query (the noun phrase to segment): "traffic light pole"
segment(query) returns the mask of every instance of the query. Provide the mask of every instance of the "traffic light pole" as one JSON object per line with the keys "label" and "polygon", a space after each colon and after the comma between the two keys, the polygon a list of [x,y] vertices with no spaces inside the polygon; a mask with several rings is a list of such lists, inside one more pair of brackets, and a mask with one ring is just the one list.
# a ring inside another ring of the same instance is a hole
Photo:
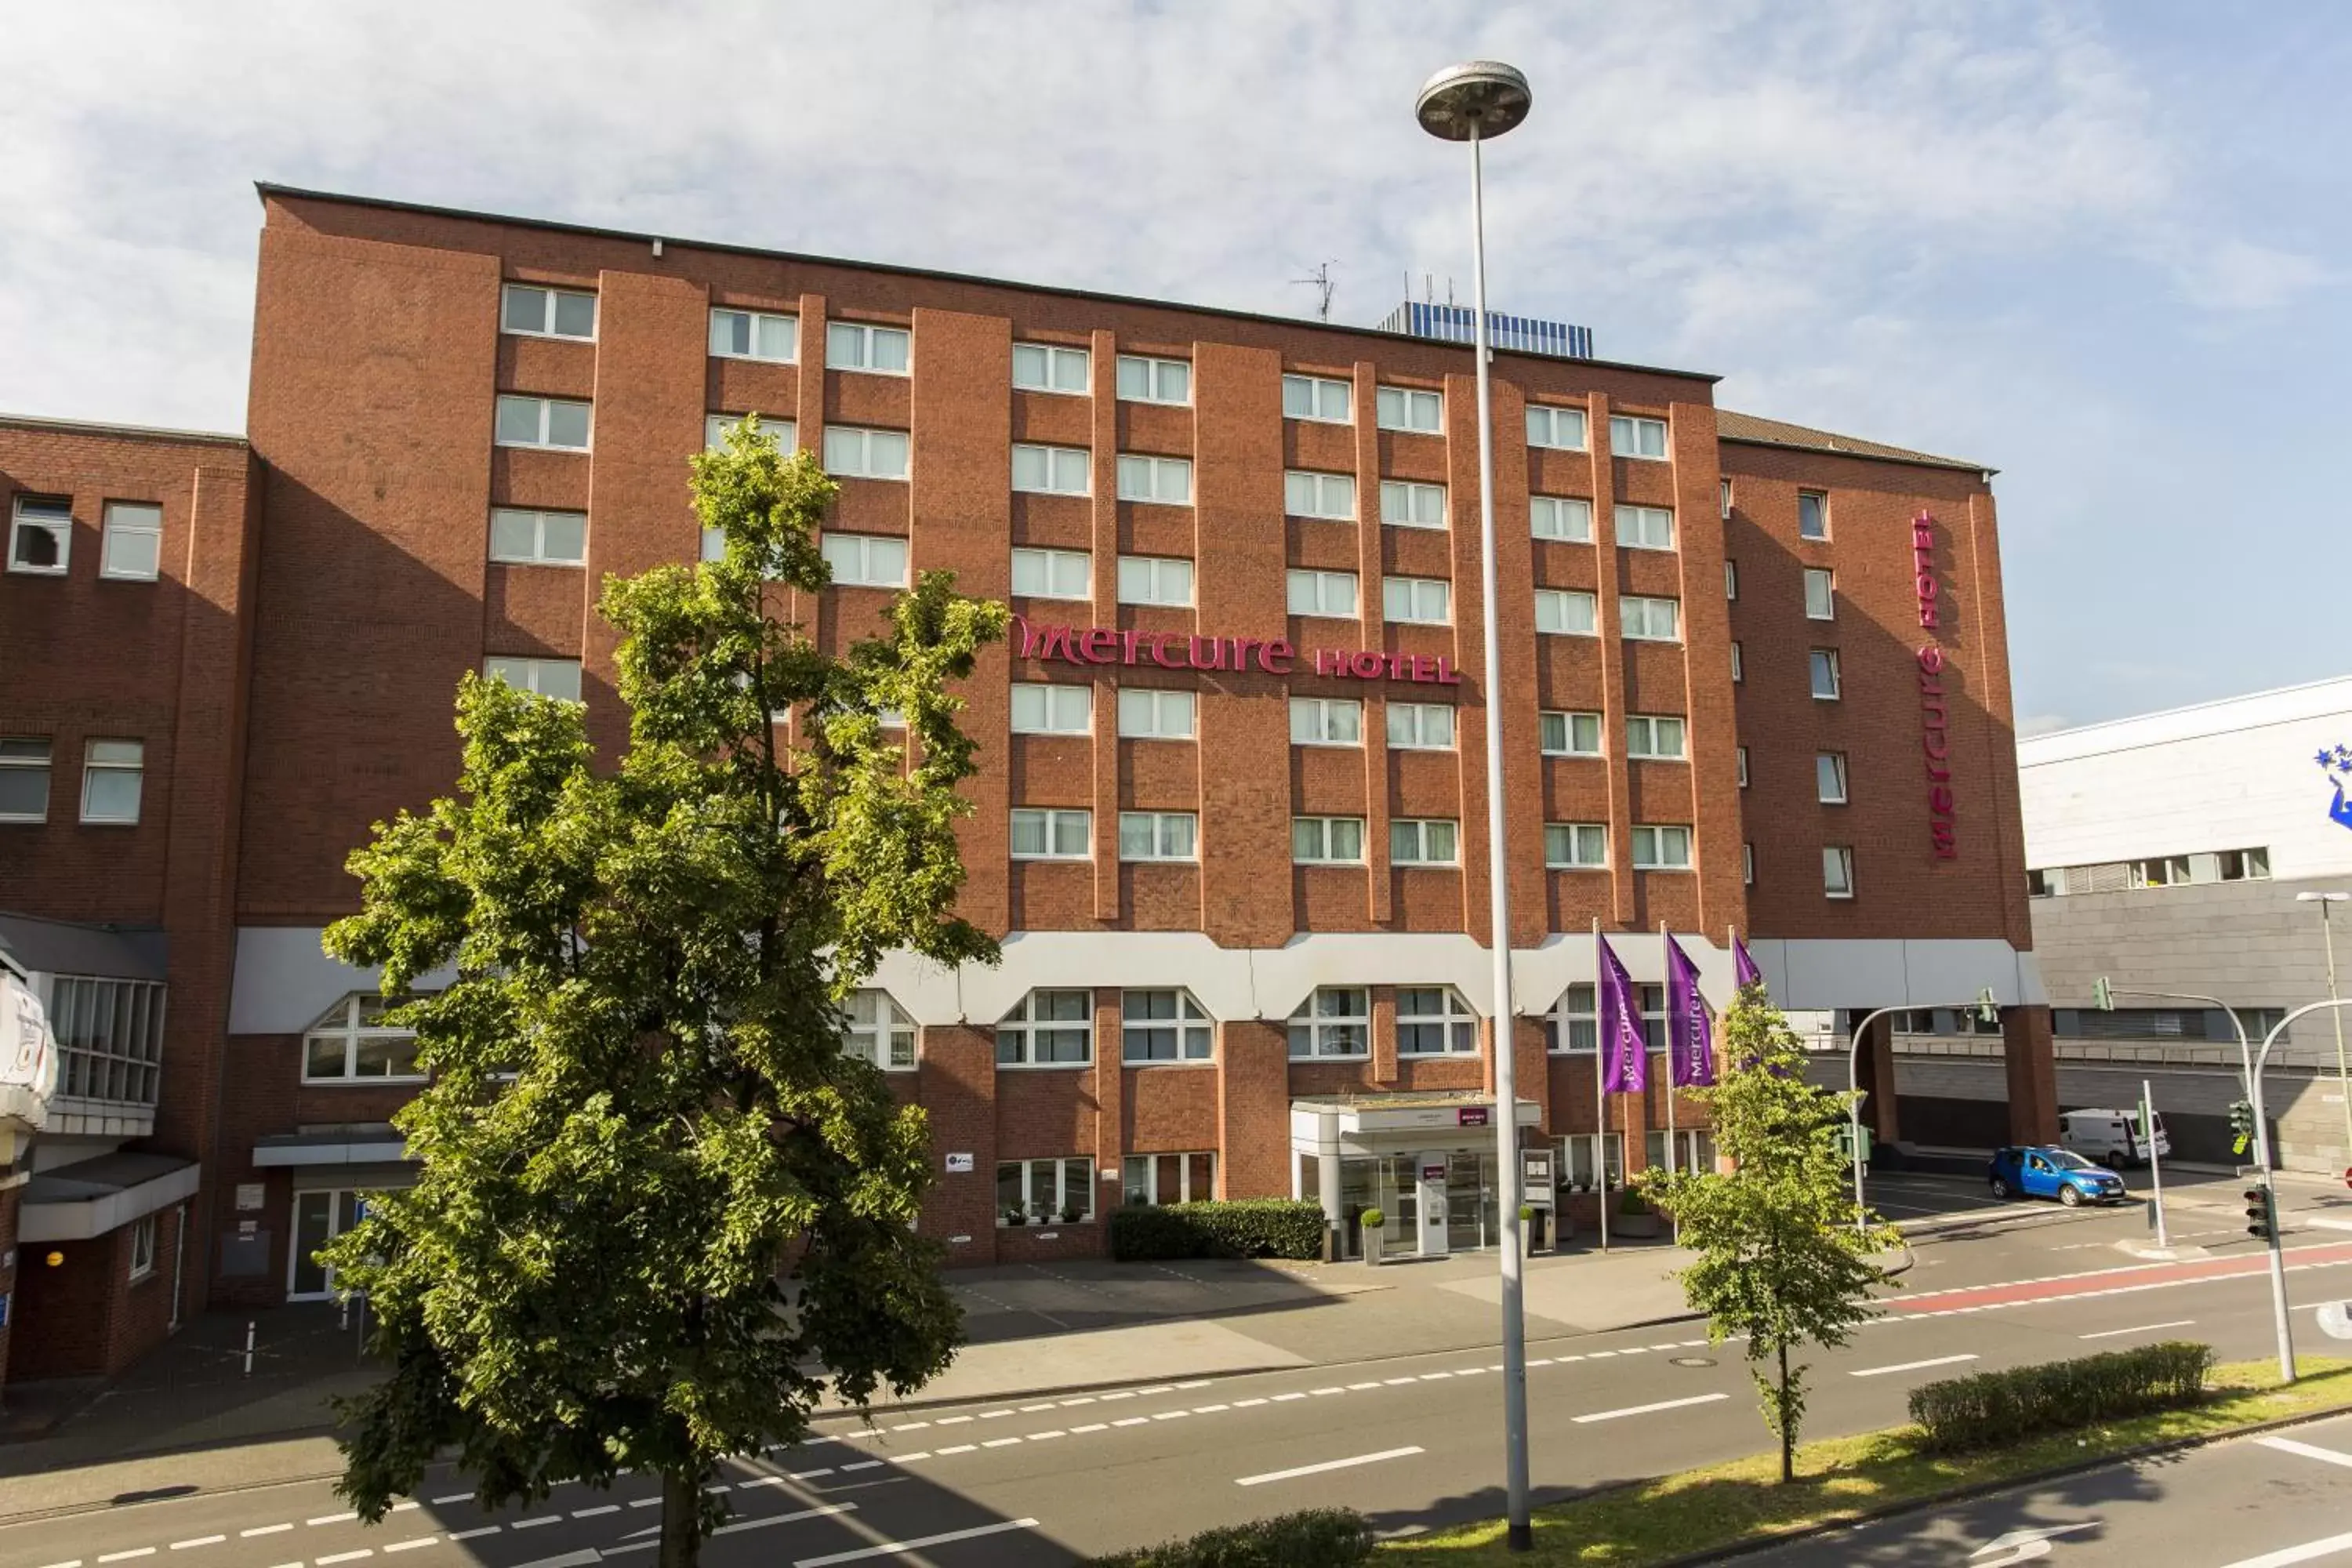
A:
{"label": "traffic light pole", "polygon": [[[1858,1083],[1858,1053],[1871,1026],[1880,1019],[1901,1012],[1947,1010],[1960,1012],[1974,1008],[1988,1023],[1998,1018],[1997,1005],[1989,989],[1969,1003],[1936,1005],[1921,1007],[1914,1004],[1883,1007],[1868,1013],[1852,1030],[1849,1038],[1849,1149],[1855,1209],[1854,1225],[1858,1234],[1866,1231],[1868,1212],[1865,1195],[1865,1174],[1860,1110],[1862,1096]],[[1892,1083],[1879,1087],[1882,1093],[1894,1094]]]}

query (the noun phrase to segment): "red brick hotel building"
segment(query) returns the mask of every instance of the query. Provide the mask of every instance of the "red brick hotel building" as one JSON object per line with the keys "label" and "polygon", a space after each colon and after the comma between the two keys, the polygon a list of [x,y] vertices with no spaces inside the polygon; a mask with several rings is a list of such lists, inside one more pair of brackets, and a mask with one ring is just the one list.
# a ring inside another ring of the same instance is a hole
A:
{"label": "red brick hotel building", "polygon": [[[945,567],[1021,617],[969,685],[969,721],[986,763],[969,790],[967,914],[1004,939],[997,968],[886,963],[848,1037],[930,1111],[941,1175],[924,1223],[965,1263],[1093,1255],[1118,1203],[1301,1194],[1342,1221],[1379,1205],[1393,1248],[1482,1245],[1506,1186],[1493,1163],[1483,733],[1505,724],[1518,1120],[1551,1168],[1533,1196],[1591,1222],[1594,1175],[1666,1158],[1664,1092],[1614,1100],[1598,1141],[1591,1017],[1596,922],[1654,997],[1670,927],[1723,999],[1737,929],[1787,1006],[1944,1005],[1990,991],[2002,1006],[2016,1132],[2054,1132],[2047,1022],[2027,921],[1994,503],[1983,468],[1721,410],[1708,375],[1503,348],[1495,361],[1502,689],[1483,689],[1471,353],[1453,341],[265,187],[247,436],[236,438],[0,418],[0,958],[47,1006],[67,1069],[41,1125],[1,1120],[0,1280],[16,1377],[114,1370],[205,1304],[327,1294],[311,1250],[409,1171],[387,1119],[415,1086],[406,1041],[375,1026],[374,979],[321,953],[320,928],[355,905],[343,860],[373,823],[451,787],[454,684],[474,668],[583,700],[601,747],[625,737],[596,584],[698,551],[686,467],[714,423],[751,412],[842,478],[825,546],[838,585],[798,610],[829,643],[863,635],[910,571]],[[1684,1102],[1680,1158],[1705,1156],[1703,1118]]]}

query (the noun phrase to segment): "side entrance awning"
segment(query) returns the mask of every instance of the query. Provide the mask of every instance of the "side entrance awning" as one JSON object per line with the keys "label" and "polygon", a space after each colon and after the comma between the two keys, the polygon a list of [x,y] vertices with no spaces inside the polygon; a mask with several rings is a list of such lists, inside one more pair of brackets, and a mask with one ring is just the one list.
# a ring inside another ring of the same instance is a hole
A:
{"label": "side entrance awning", "polygon": [[260,1168],[348,1165],[399,1164],[408,1159],[403,1136],[389,1125],[343,1127],[314,1131],[267,1136],[257,1141],[252,1158],[254,1165]]}
{"label": "side entrance awning", "polygon": [[20,1239],[26,1243],[89,1240],[194,1195],[199,1187],[200,1169],[196,1162],[177,1156],[141,1152],[115,1152],[35,1174],[23,1189],[19,1216]]}

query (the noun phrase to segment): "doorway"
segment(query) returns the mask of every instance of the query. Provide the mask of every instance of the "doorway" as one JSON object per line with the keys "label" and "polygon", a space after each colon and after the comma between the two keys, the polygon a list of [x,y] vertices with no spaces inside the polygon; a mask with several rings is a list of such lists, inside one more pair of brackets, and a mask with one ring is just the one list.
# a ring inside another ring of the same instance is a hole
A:
{"label": "doorway", "polygon": [[317,1189],[295,1193],[287,1299],[290,1301],[329,1300],[335,1295],[334,1272],[315,1258],[318,1251],[337,1237],[355,1226],[362,1215],[364,1201],[378,1189]]}

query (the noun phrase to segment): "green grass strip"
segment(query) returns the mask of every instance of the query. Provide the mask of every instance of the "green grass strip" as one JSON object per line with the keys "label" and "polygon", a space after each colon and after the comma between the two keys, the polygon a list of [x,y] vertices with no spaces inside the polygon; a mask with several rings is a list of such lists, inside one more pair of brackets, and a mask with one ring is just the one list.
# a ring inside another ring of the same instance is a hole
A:
{"label": "green grass strip", "polygon": [[1503,1521],[1493,1521],[1390,1544],[1375,1558],[1381,1568],[1475,1568],[1486,1563],[1645,1568],[1696,1554],[1854,1521],[1863,1516],[1995,1487],[2146,1447],[2212,1437],[2280,1419],[2352,1407],[2352,1363],[2305,1358],[2296,1384],[2280,1387],[2274,1361],[2230,1363],[2214,1369],[2214,1397],[2199,1406],[2041,1436],[1998,1451],[1953,1457],[1925,1453],[1914,1426],[1801,1445],[1797,1482],[1780,1485],[1776,1452],[1609,1489],[1535,1511],[1533,1553],[1509,1554],[1503,1542]]}

